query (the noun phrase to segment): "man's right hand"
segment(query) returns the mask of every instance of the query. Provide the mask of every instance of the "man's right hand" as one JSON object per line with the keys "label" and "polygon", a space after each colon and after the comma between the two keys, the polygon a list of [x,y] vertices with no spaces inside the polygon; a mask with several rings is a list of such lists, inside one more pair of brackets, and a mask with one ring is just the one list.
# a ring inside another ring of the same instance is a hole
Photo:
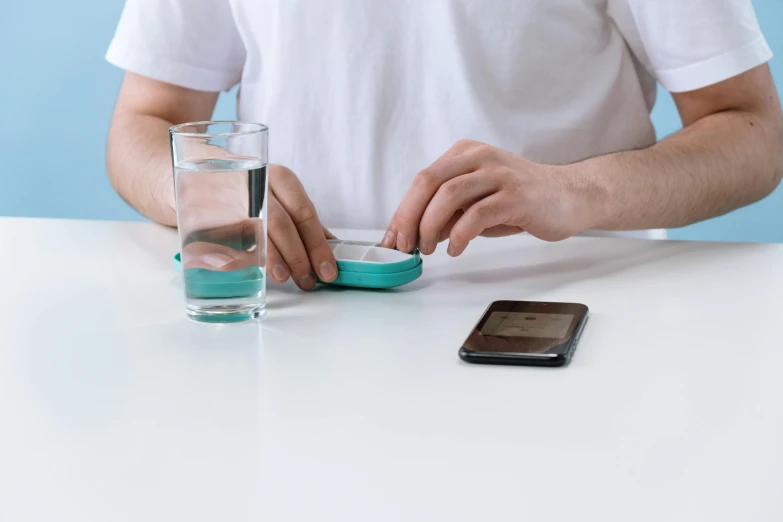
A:
{"label": "man's right hand", "polygon": [[[247,178],[240,173],[228,173],[207,178],[197,174],[184,173],[179,176],[177,193],[182,211],[179,221],[180,232],[183,238],[182,260],[184,269],[199,268],[217,271],[231,271],[260,264],[263,258],[256,248],[262,240],[260,218],[248,215]],[[269,190],[267,201],[268,237],[266,253],[267,273],[275,282],[282,283],[291,278],[302,290],[311,290],[316,284],[316,274],[322,281],[329,282],[337,277],[336,261],[326,239],[335,237],[320,224],[314,207],[301,183],[290,169],[271,164],[268,168]]]}
{"label": "man's right hand", "polygon": [[316,274],[323,282],[332,282],[337,276],[336,262],[327,240],[334,237],[320,222],[313,204],[299,180],[291,170],[282,166],[270,165],[268,169],[269,179],[268,217],[267,272],[275,281],[282,283],[291,277],[299,288],[306,290],[312,289],[316,284]]}
{"label": "man's right hand", "polygon": [[[107,160],[110,179],[120,195],[146,217],[169,227],[177,223],[173,189],[168,130],[173,124],[209,120],[213,113],[219,92],[196,91],[126,72],[119,95],[110,133]],[[185,243],[182,254],[183,267],[203,268],[226,271],[259,264],[261,257],[252,247],[258,243],[258,218],[249,217],[246,176],[210,176],[213,181],[208,187],[200,182],[183,183],[178,196],[192,211],[178,224]],[[268,214],[267,275],[277,282],[283,282],[292,277],[300,288],[308,290],[316,285],[316,274],[324,281],[333,281],[337,275],[336,263],[326,239],[333,237],[320,223],[313,205],[296,176],[286,167],[270,165],[268,169],[269,181]]]}

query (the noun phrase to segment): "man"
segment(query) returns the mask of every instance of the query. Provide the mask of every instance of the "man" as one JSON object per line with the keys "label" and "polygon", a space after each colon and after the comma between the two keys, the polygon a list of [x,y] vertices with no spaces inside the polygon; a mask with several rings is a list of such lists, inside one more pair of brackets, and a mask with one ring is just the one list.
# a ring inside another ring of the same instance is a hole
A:
{"label": "man", "polygon": [[[475,236],[502,236],[523,231],[552,242],[589,230],[640,231],[649,238],[660,234],[656,229],[682,226],[725,213],[765,197],[777,186],[783,173],[783,116],[767,63],[771,56],[749,0],[333,0],[128,0],[106,59],[127,70],[111,127],[108,149],[108,172],[119,194],[144,215],[165,225],[176,225],[167,129],[174,124],[210,119],[219,92],[239,83],[238,119],[267,123],[271,128],[268,268],[272,278],[280,282],[292,277],[301,289],[313,288],[316,275],[329,282],[337,275],[324,227],[386,228],[383,245],[430,254],[447,238],[449,255],[458,256]],[[657,144],[649,115],[655,99],[656,80],[672,93],[685,128]]]}

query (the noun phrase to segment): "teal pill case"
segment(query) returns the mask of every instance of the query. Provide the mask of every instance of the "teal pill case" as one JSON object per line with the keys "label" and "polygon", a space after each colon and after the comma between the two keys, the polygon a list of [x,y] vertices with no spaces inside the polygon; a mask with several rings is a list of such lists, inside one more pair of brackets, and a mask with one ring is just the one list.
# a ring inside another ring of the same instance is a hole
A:
{"label": "teal pill case", "polygon": [[334,281],[325,284],[340,286],[381,289],[397,287],[411,282],[419,278],[423,272],[422,261],[418,250],[408,253],[382,247],[378,244],[373,242],[353,241],[334,239],[328,241],[337,262],[338,276]]}
{"label": "teal pill case", "polygon": [[[419,278],[423,272],[422,261],[418,250],[408,253],[382,247],[378,243],[340,240],[335,239],[328,241],[337,262],[338,277],[329,284],[319,280],[320,284],[349,287],[377,289],[394,288],[411,282]],[[222,272],[196,268],[184,270],[189,293],[195,298],[223,298],[253,295],[261,290],[263,277],[259,267],[248,267],[243,269]],[[178,273],[182,271],[180,253],[174,256],[174,266]]]}

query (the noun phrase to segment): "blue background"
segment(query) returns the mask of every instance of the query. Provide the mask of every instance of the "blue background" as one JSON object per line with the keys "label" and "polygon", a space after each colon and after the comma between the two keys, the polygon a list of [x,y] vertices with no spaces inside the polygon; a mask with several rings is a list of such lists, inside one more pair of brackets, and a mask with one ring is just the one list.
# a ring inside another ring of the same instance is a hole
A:
{"label": "blue background", "polygon": [[[105,174],[105,141],[113,107],[123,72],[105,63],[103,56],[112,37],[123,6],[123,0],[44,0],[37,2],[4,2],[0,16],[0,102],[3,123],[0,127],[0,143],[2,182],[0,189],[0,215],[127,220],[143,220],[115,194]],[[783,242],[783,184],[773,195],[759,203],[722,217],[671,232],[671,237],[689,239]],[[783,0],[755,0],[754,5],[764,33],[777,58],[771,64],[779,89],[783,87]],[[680,121],[669,95],[662,91],[652,115],[660,138],[679,129]],[[233,94],[223,94],[219,102],[215,118],[234,119]]]}

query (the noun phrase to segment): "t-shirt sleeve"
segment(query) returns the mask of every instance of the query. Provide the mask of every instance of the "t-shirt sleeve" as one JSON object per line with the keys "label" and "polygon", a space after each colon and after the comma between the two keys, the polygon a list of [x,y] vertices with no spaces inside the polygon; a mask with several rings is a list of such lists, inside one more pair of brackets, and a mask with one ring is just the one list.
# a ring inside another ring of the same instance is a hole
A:
{"label": "t-shirt sleeve", "polygon": [[106,54],[107,61],[125,70],[157,80],[197,90],[215,92],[229,89],[240,81],[246,54],[244,46],[236,27],[229,0],[127,0],[116,31]]}
{"label": "t-shirt sleeve", "polygon": [[626,0],[646,55],[646,67],[670,93],[695,90],[717,83],[747,71],[766,62],[772,57],[772,53],[760,29],[756,15],[750,0]]}

